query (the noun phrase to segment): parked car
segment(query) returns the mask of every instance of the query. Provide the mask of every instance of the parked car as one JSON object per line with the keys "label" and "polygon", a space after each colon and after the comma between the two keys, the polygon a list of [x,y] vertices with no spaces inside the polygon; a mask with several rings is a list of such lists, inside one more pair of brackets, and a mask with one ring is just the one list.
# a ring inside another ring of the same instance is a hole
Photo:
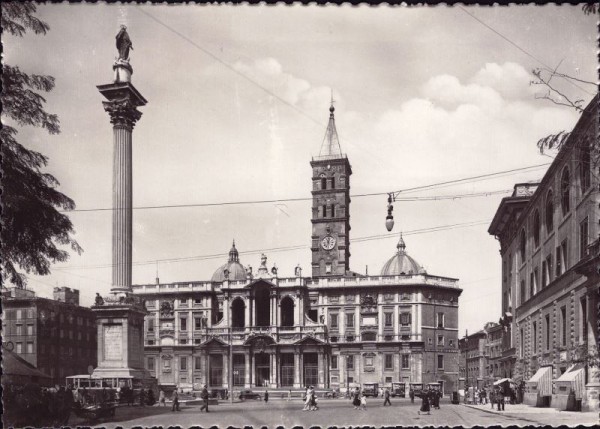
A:
{"label": "parked car", "polygon": [[252,399],[259,400],[262,398],[260,394],[254,392],[250,389],[243,389],[240,391],[239,398],[241,400]]}

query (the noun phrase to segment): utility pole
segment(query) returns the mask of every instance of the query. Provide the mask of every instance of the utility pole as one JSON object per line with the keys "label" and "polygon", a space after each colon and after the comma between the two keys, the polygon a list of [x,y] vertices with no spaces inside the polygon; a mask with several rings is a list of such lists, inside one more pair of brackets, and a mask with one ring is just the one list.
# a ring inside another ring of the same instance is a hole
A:
{"label": "utility pole", "polygon": [[[229,400],[230,404],[233,404],[233,355],[232,332],[232,328],[233,327],[229,326],[229,372],[228,370],[229,375]],[[231,317],[229,320],[231,321]]]}

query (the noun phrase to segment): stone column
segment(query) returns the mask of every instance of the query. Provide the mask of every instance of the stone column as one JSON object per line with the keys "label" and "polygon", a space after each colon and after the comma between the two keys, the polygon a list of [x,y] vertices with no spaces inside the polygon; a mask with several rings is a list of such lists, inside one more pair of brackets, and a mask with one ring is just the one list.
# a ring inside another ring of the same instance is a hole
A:
{"label": "stone column", "polygon": [[247,388],[251,387],[251,368],[250,355],[249,351],[245,350],[244,352],[245,358],[245,379],[244,383]]}
{"label": "stone column", "polygon": [[294,354],[294,386],[295,388],[302,387],[301,385],[300,370],[300,356],[298,351],[297,350]]}
{"label": "stone column", "polygon": [[99,91],[108,101],[103,102],[104,110],[110,115],[110,121],[113,126],[113,208],[112,231],[112,282],[111,293],[131,292],[132,249],[132,129],[143,114],[136,108],[145,105],[147,102],[130,82],[117,81],[112,84],[98,86]]}

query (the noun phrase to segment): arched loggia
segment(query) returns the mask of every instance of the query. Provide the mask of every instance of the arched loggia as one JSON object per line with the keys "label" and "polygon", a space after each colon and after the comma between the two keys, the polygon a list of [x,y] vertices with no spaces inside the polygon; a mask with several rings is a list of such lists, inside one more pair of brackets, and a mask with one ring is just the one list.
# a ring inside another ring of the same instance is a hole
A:
{"label": "arched loggia", "polygon": [[238,328],[245,327],[245,317],[246,307],[244,301],[240,298],[236,298],[232,303],[231,308],[231,312],[232,316],[231,325],[234,328]]}
{"label": "arched loggia", "polygon": [[280,307],[280,311],[281,313],[280,318],[281,322],[281,326],[286,327],[290,327],[294,326],[294,302],[292,298],[287,296],[281,300]]}

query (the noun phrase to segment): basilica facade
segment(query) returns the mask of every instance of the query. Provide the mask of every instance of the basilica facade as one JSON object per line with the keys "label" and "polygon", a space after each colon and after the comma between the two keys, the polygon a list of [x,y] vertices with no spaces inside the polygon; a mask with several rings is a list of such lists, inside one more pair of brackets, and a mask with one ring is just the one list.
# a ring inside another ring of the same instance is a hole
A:
{"label": "basilica facade", "polygon": [[311,248],[312,257],[311,276],[303,276],[302,267],[296,266],[292,277],[282,277],[263,254],[257,270],[242,265],[237,248],[233,242],[227,261],[215,271],[210,280],[187,283],[159,283],[132,286],[134,293],[144,298],[147,310],[144,331],[145,366],[164,388],[196,389],[205,384],[212,388],[240,389],[245,388],[294,389],[312,385],[319,389],[340,389],[372,383],[390,387],[393,382],[418,383],[439,382],[446,393],[456,390],[458,381],[458,299],[461,293],[457,279],[430,275],[406,250],[406,244],[401,236],[392,256],[383,264],[380,275],[361,275],[350,270],[350,178],[352,171],[348,158],[342,154],[335,126],[334,110],[331,106],[328,126],[321,153],[311,161],[313,202]]}

